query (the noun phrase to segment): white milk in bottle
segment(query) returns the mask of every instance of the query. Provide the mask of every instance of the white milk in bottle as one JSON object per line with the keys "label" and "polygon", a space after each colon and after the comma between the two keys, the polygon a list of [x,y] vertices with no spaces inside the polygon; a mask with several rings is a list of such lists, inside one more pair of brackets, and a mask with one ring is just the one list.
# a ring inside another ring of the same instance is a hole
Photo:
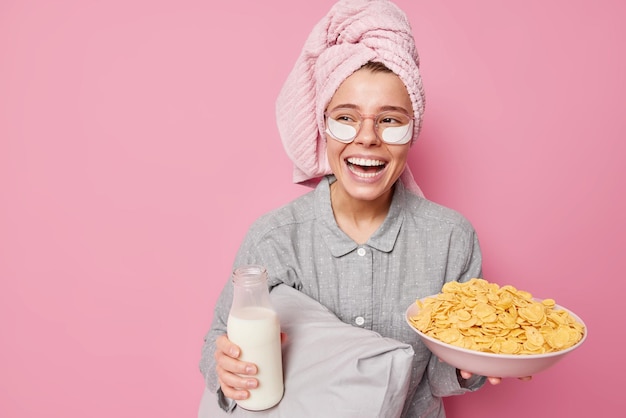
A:
{"label": "white milk in bottle", "polygon": [[279,319],[270,302],[267,284],[267,273],[264,267],[253,265],[237,268],[232,275],[234,289],[233,300],[228,320],[227,327],[228,338],[240,347],[241,351],[240,360],[256,364],[258,372],[254,377],[258,379],[258,387],[254,389],[249,389],[250,395],[248,399],[237,401],[238,406],[248,410],[265,410],[275,405],[281,400],[284,391]]}

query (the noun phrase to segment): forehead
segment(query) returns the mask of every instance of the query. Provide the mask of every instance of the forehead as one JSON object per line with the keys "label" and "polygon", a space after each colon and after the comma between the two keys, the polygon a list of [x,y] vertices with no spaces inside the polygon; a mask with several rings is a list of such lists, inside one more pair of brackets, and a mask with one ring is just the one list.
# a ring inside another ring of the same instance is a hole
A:
{"label": "forehead", "polygon": [[328,109],[343,105],[354,105],[364,111],[373,111],[380,107],[389,106],[394,106],[403,108],[410,114],[412,114],[412,108],[411,101],[405,86],[399,77],[395,73],[381,72],[372,72],[366,69],[362,69],[357,71],[343,81],[329,102]]}

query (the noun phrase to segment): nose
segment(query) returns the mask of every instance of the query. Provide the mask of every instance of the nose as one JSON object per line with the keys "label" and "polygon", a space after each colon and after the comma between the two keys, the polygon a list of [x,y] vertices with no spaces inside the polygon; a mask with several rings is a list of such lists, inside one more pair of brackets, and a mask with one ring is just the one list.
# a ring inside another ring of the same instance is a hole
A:
{"label": "nose", "polygon": [[380,142],[376,132],[376,125],[374,117],[364,117],[360,124],[359,130],[356,137],[354,141],[363,145],[368,146],[375,145]]}

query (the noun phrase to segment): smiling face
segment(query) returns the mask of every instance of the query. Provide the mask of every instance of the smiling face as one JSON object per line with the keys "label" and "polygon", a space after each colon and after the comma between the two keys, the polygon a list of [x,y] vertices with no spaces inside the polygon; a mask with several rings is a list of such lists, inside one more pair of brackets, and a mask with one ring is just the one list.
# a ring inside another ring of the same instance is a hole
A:
{"label": "smiling face", "polygon": [[[390,201],[392,186],[404,171],[411,143],[399,145],[385,143],[378,138],[373,118],[367,118],[362,121],[360,130],[354,140],[349,143],[340,142],[326,133],[328,162],[338,181],[332,186],[345,197],[361,201],[377,201],[381,199]],[[353,108],[362,115],[375,115],[390,109],[400,110],[409,115],[413,114],[411,100],[403,83],[398,76],[390,72],[373,72],[368,69],[362,69],[355,72],[342,83],[327,106],[328,113],[338,108]]]}

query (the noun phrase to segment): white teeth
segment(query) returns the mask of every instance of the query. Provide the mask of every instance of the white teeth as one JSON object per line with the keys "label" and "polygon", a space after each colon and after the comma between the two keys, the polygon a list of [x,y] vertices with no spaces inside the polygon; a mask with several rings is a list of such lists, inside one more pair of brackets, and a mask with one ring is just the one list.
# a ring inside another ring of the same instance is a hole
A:
{"label": "white teeth", "polygon": [[368,173],[357,171],[352,167],[354,166],[348,166],[349,170],[356,175],[363,178],[371,178],[377,175],[379,173],[377,172]]}
{"label": "white teeth", "polygon": [[385,162],[379,160],[375,160],[360,158],[348,158],[347,161],[352,164],[356,165],[365,166],[381,166],[385,164]]}
{"label": "white teeth", "polygon": [[357,170],[356,166],[365,167],[381,167],[387,164],[383,161],[370,159],[360,158],[355,158],[353,157],[346,160],[350,163],[347,168],[356,175],[363,178],[370,178],[374,177],[380,173],[380,169],[373,172],[365,172]]}

